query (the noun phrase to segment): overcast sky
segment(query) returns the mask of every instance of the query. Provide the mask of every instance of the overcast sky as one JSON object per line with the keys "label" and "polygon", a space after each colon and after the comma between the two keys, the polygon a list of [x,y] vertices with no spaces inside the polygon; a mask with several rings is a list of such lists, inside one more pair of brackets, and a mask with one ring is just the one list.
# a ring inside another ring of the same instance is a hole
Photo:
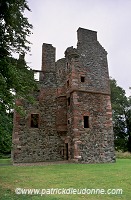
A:
{"label": "overcast sky", "polygon": [[131,0],[36,0],[27,0],[30,8],[33,12],[26,14],[26,15],[33,26],[33,33],[29,39],[32,43],[31,50],[31,56],[27,56],[27,60],[31,68],[36,69],[41,69],[42,43],[48,43],[53,45],[56,49],[56,60],[60,58],[64,57],[64,52],[66,48],[72,46],[76,47],[77,41],[77,35],[76,30],[80,27],[92,30],[97,31],[97,36],[98,40],[108,53],[108,57],[109,75],[117,80],[118,85],[127,91],[127,96],[131,95],[131,90],[129,90],[129,85],[131,88]]}

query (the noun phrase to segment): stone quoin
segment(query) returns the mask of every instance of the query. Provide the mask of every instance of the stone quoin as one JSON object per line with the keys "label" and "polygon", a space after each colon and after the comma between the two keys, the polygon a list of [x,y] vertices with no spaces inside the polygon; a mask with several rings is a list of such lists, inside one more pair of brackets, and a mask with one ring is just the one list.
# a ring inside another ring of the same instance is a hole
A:
{"label": "stone quoin", "polygon": [[86,163],[100,163],[113,162],[115,161],[113,128],[112,123],[112,113],[110,97],[110,88],[107,58],[107,53],[97,40],[97,32],[95,31],[79,28],[77,31],[77,36],[78,40],[77,44],[77,48],[69,47],[66,49],[64,58],[55,61],[55,48],[50,44],[43,43],[42,50],[42,68],[39,72],[39,79],[38,83],[39,89],[34,95],[37,102],[33,105],[27,103],[26,100],[17,100],[16,103],[18,105],[22,103],[26,111],[27,115],[23,117],[19,115],[15,110],[14,115],[14,124],[12,141],[13,145],[12,150],[12,156],[14,163],[41,162],[57,161],[68,160],[73,162]]}

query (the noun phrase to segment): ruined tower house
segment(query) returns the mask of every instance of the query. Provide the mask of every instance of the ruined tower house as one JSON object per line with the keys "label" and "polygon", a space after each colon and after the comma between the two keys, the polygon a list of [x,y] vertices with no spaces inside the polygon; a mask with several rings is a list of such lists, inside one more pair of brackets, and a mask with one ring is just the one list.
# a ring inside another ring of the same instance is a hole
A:
{"label": "ruined tower house", "polygon": [[[12,156],[14,163],[57,161],[66,160],[83,163],[98,163],[113,162],[115,161],[114,152],[114,140],[112,124],[112,114],[110,96],[110,90],[107,59],[107,53],[97,40],[97,32],[81,28],[77,29],[77,37],[78,39],[77,48],[70,47],[65,50],[65,57],[55,62],[55,48],[50,44],[43,43],[42,50],[42,68],[39,72],[40,75],[38,85],[39,83],[39,91],[34,94],[36,99],[36,104],[34,105],[27,104],[26,100],[22,102],[27,114],[25,117],[21,117],[18,113],[14,113],[13,145]],[[16,103],[17,104],[21,103],[18,99]]]}

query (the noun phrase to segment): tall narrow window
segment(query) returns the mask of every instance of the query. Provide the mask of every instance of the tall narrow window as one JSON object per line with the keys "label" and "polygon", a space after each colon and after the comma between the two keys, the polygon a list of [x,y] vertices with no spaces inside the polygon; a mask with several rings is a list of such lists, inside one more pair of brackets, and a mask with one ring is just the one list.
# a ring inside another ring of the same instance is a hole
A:
{"label": "tall narrow window", "polygon": [[81,76],[81,82],[85,82],[85,77],[83,76]]}
{"label": "tall narrow window", "polygon": [[67,87],[69,87],[69,79],[67,82]]}
{"label": "tall narrow window", "polygon": [[89,116],[84,116],[84,128],[89,128]]}
{"label": "tall narrow window", "polygon": [[66,155],[66,159],[67,161],[69,157],[68,152],[68,143],[65,143]]}
{"label": "tall narrow window", "polygon": [[70,104],[70,97],[68,97],[67,101],[68,99],[68,107]]}
{"label": "tall narrow window", "polygon": [[67,63],[67,70],[69,67],[69,63]]}
{"label": "tall narrow window", "polygon": [[34,128],[38,128],[39,122],[39,114],[31,114],[31,127]]}

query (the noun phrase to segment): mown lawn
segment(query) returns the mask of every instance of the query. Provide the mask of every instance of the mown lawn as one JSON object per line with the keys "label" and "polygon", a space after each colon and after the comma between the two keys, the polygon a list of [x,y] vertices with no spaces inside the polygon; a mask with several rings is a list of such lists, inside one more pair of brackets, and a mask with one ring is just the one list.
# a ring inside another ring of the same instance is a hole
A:
{"label": "mown lawn", "polygon": [[[0,165],[0,200],[25,200],[29,199],[36,200],[40,199],[49,200],[66,200],[64,199],[73,200],[81,200],[79,199],[86,200],[86,199],[93,200],[108,200],[113,199],[122,200],[120,199],[127,200],[131,200],[131,159],[118,159],[116,163],[110,164],[58,164],[42,166],[9,166],[11,165],[4,166]],[[36,189],[67,188],[82,189],[86,188],[93,189],[91,188],[98,189],[105,189],[105,191],[108,189],[118,189],[118,188],[123,190],[123,194],[118,195],[113,194],[107,195],[109,194],[76,194],[72,195],[64,194],[63,195],[59,194],[49,195],[47,194],[42,196],[38,195],[21,195],[15,194],[15,188],[32,188]]]}
{"label": "mown lawn", "polygon": [[11,159],[0,159],[0,165],[4,165],[11,164]]}

